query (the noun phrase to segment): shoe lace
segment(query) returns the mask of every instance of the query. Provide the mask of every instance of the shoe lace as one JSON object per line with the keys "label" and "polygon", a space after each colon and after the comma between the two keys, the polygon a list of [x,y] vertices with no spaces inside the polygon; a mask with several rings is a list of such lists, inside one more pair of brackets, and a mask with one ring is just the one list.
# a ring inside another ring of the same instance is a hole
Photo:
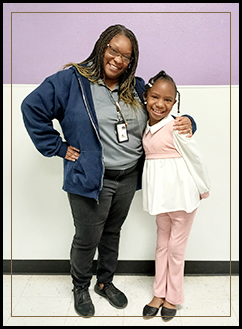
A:
{"label": "shoe lace", "polygon": [[91,299],[89,292],[89,290],[85,288],[84,289],[82,288],[75,288],[74,290],[73,288],[73,292],[75,290],[78,302],[77,303],[79,304],[83,302]]}

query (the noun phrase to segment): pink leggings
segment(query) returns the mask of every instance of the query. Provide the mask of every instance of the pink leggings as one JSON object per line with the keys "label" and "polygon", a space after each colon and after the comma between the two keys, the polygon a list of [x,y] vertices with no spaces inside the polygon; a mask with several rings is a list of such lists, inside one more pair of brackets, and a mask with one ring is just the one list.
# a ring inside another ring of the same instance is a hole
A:
{"label": "pink leggings", "polygon": [[193,212],[187,213],[184,211],[178,211],[158,214],[156,217],[157,229],[157,241],[155,265],[154,296],[166,299],[169,303],[176,305],[184,303],[183,281],[184,271],[184,259],[186,247],[189,235],[197,208]]}

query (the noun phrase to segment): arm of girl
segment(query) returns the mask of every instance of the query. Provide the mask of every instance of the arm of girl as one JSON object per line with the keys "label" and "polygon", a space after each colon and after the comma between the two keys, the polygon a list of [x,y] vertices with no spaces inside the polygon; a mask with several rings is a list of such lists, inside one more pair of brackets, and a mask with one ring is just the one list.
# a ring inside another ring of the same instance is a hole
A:
{"label": "arm of girl", "polygon": [[174,144],[179,153],[181,154],[193,179],[194,180],[200,194],[200,198],[206,198],[209,196],[210,186],[210,181],[206,165],[201,155],[200,151],[194,138],[192,137],[187,139],[184,135],[180,134],[175,131],[173,135],[174,137]]}

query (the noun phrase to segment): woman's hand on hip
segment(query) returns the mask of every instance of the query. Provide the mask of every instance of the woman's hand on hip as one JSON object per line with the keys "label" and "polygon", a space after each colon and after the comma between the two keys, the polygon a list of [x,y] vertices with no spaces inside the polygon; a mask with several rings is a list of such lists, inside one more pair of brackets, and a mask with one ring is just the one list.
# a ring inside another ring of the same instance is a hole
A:
{"label": "woman's hand on hip", "polygon": [[192,137],[193,133],[192,132],[192,125],[191,121],[188,117],[182,116],[181,117],[177,117],[175,120],[173,127],[174,130],[178,130],[178,133],[181,134],[187,134],[186,138],[187,137]]}
{"label": "woman's hand on hip", "polygon": [[67,153],[66,151],[65,159],[69,160],[74,162],[75,161],[77,160],[80,154],[80,150],[79,150],[76,148],[72,146],[68,146]]}

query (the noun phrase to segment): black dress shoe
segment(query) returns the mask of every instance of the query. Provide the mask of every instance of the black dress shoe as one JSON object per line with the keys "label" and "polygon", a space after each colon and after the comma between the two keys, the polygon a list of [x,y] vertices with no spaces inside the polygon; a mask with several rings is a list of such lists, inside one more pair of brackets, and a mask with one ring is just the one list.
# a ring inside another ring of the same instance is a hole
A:
{"label": "black dress shoe", "polygon": [[150,318],[156,316],[157,312],[158,314],[159,308],[148,306],[150,305],[145,305],[145,307],[143,309],[143,317],[146,318]]}
{"label": "black dress shoe", "polygon": [[74,305],[76,313],[81,316],[85,317],[89,317],[94,316],[95,310],[89,293],[88,288],[75,288],[72,290],[74,294]]}
{"label": "black dress shoe", "polygon": [[164,321],[170,321],[176,314],[177,310],[175,309],[171,309],[163,306],[161,310],[161,316]]}
{"label": "black dress shoe", "polygon": [[107,299],[112,306],[119,309],[122,309],[126,307],[128,303],[128,301],[125,295],[111,283],[104,284],[104,288],[103,286],[102,290],[97,282],[96,285],[94,287],[94,291],[101,296]]}

